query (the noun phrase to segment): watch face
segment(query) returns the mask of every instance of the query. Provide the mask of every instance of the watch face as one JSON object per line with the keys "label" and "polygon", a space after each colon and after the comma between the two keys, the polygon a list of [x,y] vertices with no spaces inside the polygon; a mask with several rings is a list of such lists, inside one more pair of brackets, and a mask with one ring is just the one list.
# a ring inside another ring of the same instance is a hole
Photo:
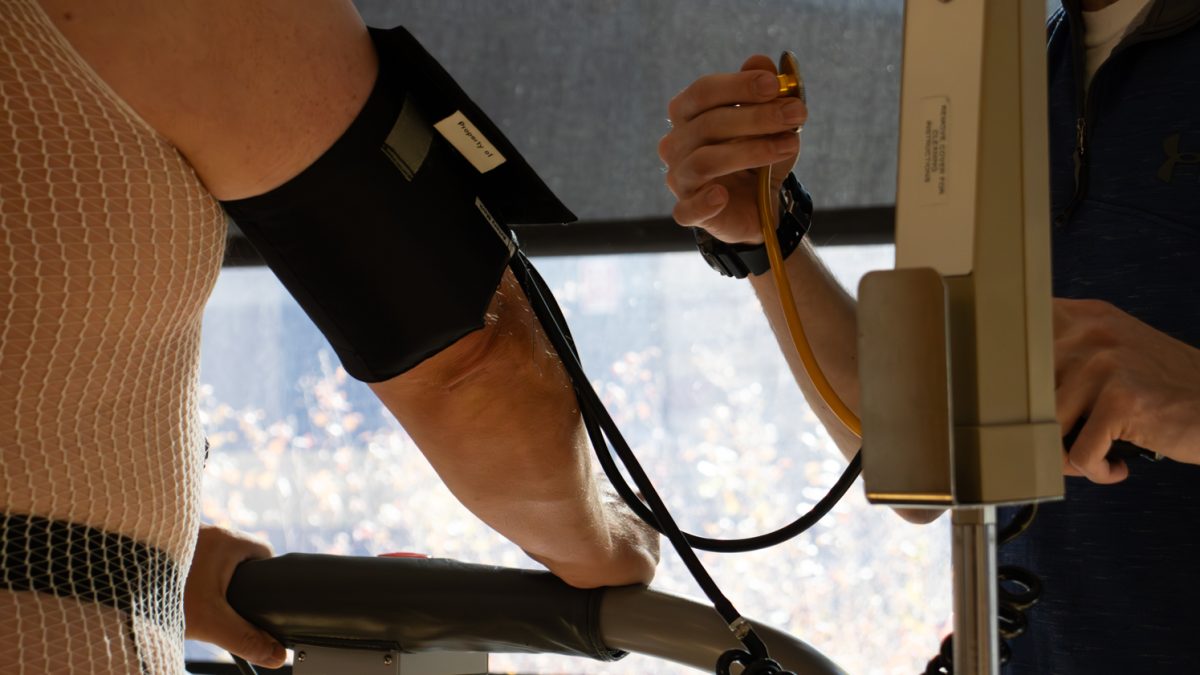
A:
{"label": "watch face", "polygon": [[731,276],[730,272],[725,268],[720,259],[714,252],[706,247],[701,247],[700,252],[703,258],[712,269],[725,276]]}
{"label": "watch face", "polygon": [[717,252],[718,248],[725,245],[702,228],[692,228],[694,238],[696,242],[698,250],[705,261],[712,269],[725,276],[732,276],[731,272],[727,269],[719,253]]}
{"label": "watch face", "polygon": [[811,197],[802,185],[795,178],[793,173],[785,180],[781,191],[782,211],[795,219],[802,229],[802,234],[806,233],[811,220],[812,202]]}

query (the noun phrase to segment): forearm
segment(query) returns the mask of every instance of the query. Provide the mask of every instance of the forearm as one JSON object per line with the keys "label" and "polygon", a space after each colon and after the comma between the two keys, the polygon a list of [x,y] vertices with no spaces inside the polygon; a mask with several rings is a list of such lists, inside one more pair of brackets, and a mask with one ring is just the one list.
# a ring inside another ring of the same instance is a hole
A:
{"label": "forearm", "polygon": [[[858,382],[855,302],[827,270],[806,240],[786,261],[787,274],[806,336],[820,367],[834,389],[849,408],[858,415],[860,390]],[[852,457],[860,447],[859,439],[837,418],[813,385],[793,344],[786,322],[772,272],[749,277],[792,372],[806,399],[846,458]]]}
{"label": "forearm", "polygon": [[[806,240],[786,261],[788,277],[806,336],[822,371],[842,400],[855,414],[860,414],[860,386],[858,374],[856,302],[840,285],[822,263]],[[807,374],[790,337],[773,277],[769,273],[750,278],[792,372],[806,399],[848,460],[862,448],[861,440],[842,423],[823,400]],[[911,522],[926,523],[936,519],[941,511],[924,509],[895,509],[899,516]]]}
{"label": "forearm", "polygon": [[507,273],[490,310],[485,328],[471,334],[403,376],[371,387],[399,420],[458,499],[475,514],[570,583],[579,586],[616,585],[650,581],[657,556],[656,541],[633,523],[618,504],[606,503],[595,478],[586,437],[570,381],[514,281]]}

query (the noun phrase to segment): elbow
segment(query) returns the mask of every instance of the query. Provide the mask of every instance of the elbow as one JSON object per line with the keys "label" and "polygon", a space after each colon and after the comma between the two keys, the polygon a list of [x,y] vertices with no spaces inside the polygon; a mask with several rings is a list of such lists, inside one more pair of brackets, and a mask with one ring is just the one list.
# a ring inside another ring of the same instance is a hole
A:
{"label": "elbow", "polygon": [[895,513],[907,522],[918,525],[924,525],[933,522],[943,514],[945,510],[940,508],[894,508]]}
{"label": "elbow", "polygon": [[532,359],[528,353],[521,354],[521,346],[530,344],[531,321],[519,315],[519,307],[512,307],[515,282],[507,271],[483,318],[482,326],[462,336],[405,373],[384,382],[370,385],[378,392],[382,391],[424,399],[431,396],[454,394],[456,390],[489,385],[491,381],[505,378],[505,369],[519,368]]}

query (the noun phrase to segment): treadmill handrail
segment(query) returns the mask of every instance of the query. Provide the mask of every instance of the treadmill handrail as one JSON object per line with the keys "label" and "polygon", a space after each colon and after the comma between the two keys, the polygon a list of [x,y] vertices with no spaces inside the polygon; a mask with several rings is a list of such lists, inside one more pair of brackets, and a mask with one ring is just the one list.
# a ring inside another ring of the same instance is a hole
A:
{"label": "treadmill handrail", "polygon": [[[709,605],[638,586],[602,589],[575,589],[547,572],[471,564],[445,559],[369,558],[296,553],[240,564],[226,594],[235,610],[289,647],[299,644],[409,652],[448,651],[503,653],[552,653],[614,661],[632,650],[711,672],[720,653],[739,645]],[[799,675],[844,675],[843,671],[810,645],[778,629],[755,623],[775,659]]]}

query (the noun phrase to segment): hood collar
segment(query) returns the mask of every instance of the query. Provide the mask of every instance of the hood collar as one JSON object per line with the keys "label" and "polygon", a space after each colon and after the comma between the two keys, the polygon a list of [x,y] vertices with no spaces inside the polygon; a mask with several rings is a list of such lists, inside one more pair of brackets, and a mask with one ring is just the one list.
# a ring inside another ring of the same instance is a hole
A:
{"label": "hood collar", "polygon": [[[1182,2],[1178,0],[1155,0],[1147,12],[1145,20],[1136,32],[1145,38],[1151,39],[1166,37],[1183,31],[1200,22],[1200,2]],[[1082,18],[1082,0],[1062,0],[1062,4],[1073,24],[1078,25]]]}

